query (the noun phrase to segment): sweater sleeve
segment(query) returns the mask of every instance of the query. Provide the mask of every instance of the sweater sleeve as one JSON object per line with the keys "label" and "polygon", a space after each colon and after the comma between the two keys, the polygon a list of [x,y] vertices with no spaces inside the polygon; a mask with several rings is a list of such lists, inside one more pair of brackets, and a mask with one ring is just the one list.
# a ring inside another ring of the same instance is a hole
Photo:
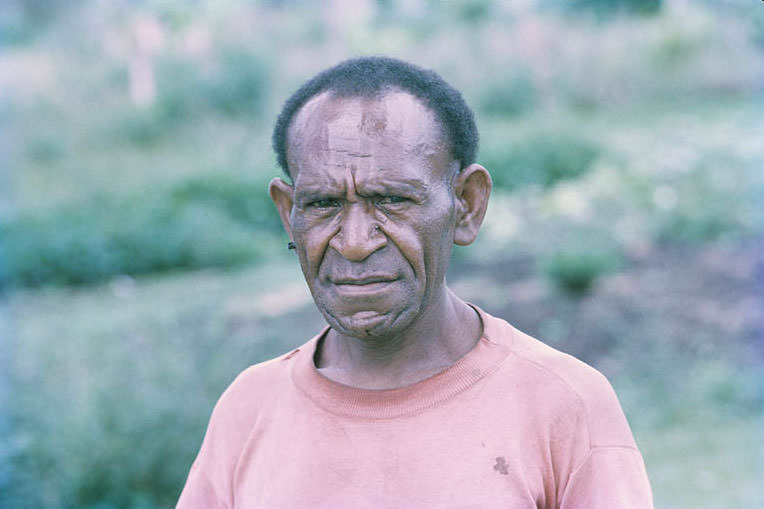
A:
{"label": "sweater sleeve", "polygon": [[563,496],[560,509],[653,509],[652,494],[641,455],[636,448],[621,446],[604,446],[592,448],[584,461],[573,474]]}

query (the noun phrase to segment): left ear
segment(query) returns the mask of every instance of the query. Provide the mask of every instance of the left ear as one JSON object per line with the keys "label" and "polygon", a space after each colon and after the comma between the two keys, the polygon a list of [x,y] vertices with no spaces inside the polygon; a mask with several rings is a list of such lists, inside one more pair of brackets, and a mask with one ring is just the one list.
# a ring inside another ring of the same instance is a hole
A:
{"label": "left ear", "polygon": [[492,181],[489,173],[484,167],[478,164],[472,164],[462,169],[456,176],[453,187],[457,203],[457,214],[454,235],[454,243],[458,245],[469,245],[475,240],[485,215],[492,187]]}

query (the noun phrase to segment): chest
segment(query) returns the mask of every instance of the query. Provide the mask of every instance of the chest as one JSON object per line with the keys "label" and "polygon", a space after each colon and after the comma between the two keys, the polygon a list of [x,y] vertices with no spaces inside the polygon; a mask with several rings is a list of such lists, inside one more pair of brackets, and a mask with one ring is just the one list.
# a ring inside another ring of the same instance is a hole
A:
{"label": "chest", "polygon": [[498,507],[522,508],[554,507],[555,473],[549,445],[542,434],[534,433],[509,419],[499,420],[493,412],[461,407],[459,412],[445,408],[406,418],[371,420],[348,418],[320,412],[303,412],[280,415],[256,425],[238,461],[234,482],[235,504],[239,507]]}

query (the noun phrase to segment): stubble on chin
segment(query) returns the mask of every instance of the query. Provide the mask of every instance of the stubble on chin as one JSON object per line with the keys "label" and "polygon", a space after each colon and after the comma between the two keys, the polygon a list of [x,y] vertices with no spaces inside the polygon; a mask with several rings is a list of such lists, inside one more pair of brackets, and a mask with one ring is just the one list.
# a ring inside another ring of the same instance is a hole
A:
{"label": "stubble on chin", "polygon": [[382,339],[398,335],[405,327],[401,316],[405,310],[382,313],[375,311],[358,311],[345,316],[335,312],[325,307],[323,313],[329,324],[335,331],[345,336],[361,339]]}

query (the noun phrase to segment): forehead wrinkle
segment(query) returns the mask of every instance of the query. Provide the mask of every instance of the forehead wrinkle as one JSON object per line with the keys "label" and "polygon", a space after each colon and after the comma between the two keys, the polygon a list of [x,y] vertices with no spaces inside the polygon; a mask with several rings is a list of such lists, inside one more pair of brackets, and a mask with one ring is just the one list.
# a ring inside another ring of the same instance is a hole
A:
{"label": "forehead wrinkle", "polygon": [[[303,168],[312,168],[311,173],[322,168],[325,177],[337,170],[355,166],[364,173],[376,170],[388,172],[392,169],[404,170],[404,166],[424,164],[432,170],[442,165],[441,159],[447,151],[450,163],[450,148],[435,114],[417,98],[408,93],[395,90],[373,98],[338,97],[325,93],[315,97],[303,106],[290,129],[291,143],[287,154],[289,163],[299,174]],[[397,160],[395,153],[408,156],[407,160]],[[390,115],[394,109],[397,113]]]}
{"label": "forehead wrinkle", "polygon": [[347,182],[344,173],[336,172],[322,172],[316,175],[310,176],[301,179],[300,176],[305,174],[299,174],[296,182],[296,186],[301,189],[313,191],[328,190],[340,190],[345,188]]}

